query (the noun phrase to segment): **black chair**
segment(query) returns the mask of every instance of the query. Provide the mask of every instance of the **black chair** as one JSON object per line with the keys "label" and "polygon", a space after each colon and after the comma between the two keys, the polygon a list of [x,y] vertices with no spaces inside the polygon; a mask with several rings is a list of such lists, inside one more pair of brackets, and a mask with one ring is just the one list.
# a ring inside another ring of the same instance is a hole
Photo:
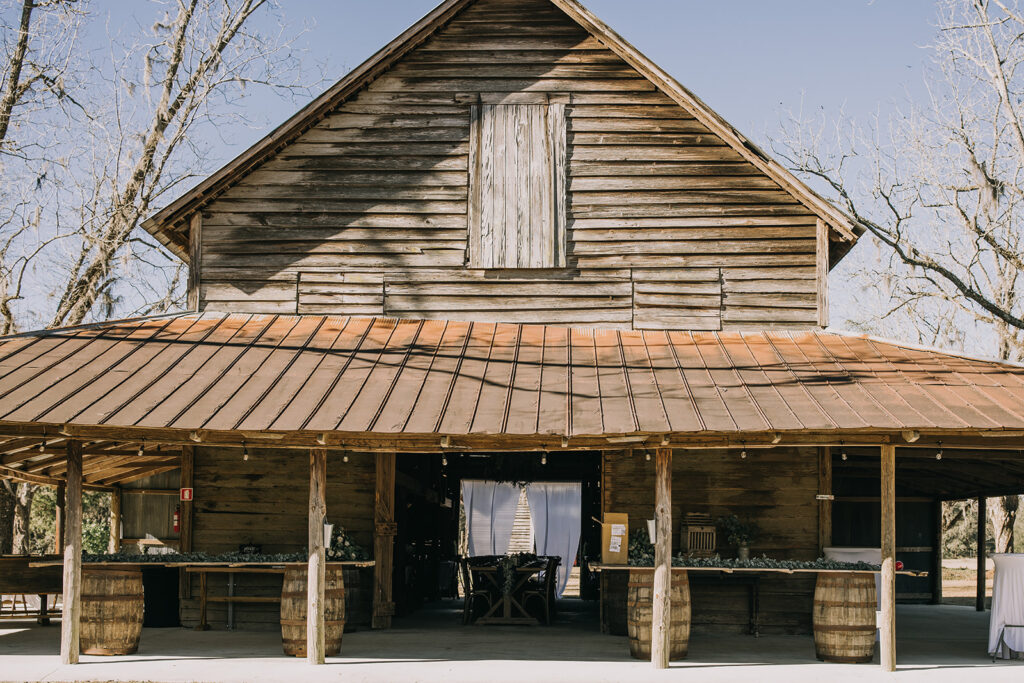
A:
{"label": "black chair", "polygon": [[541,602],[544,625],[551,625],[553,618],[556,604],[555,589],[558,579],[558,569],[561,557],[555,556],[546,557],[546,566],[539,581],[533,581],[523,593],[522,600],[525,608],[531,600]]}
{"label": "black chair", "polygon": [[463,623],[468,625],[473,621],[474,605],[478,599],[482,599],[485,603],[485,612],[492,604],[492,596],[490,591],[483,587],[474,585],[473,574],[470,568],[470,559],[462,556],[459,560],[459,567],[462,580],[464,596],[464,602]]}

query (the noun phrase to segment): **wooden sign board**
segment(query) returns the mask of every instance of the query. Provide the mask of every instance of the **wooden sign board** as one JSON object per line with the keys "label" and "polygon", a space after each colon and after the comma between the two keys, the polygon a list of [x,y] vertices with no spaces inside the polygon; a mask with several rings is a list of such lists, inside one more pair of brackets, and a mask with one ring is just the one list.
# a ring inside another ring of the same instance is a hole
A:
{"label": "wooden sign board", "polygon": [[629,532],[628,513],[605,513],[602,525],[602,563],[611,565],[620,564],[628,564],[628,536]]}

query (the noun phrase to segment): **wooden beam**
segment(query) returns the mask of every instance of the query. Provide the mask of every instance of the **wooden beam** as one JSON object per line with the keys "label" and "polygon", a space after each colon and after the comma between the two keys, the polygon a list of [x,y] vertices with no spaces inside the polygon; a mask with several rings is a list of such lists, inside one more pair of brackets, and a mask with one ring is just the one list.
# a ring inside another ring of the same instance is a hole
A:
{"label": "wooden beam", "polygon": [[[192,552],[193,528],[193,500],[180,501],[180,511],[179,552],[183,553]],[[193,488],[194,482],[194,460],[195,450],[194,446],[187,445],[181,447],[181,453],[180,488]],[[191,599],[191,577],[183,570],[179,570],[179,596],[184,599]],[[178,493],[180,499],[180,489]]]}
{"label": "wooden beam", "polygon": [[[187,501],[180,501],[180,527],[179,538],[182,552],[192,552],[194,505],[192,500]],[[182,446],[180,469],[180,488],[192,489],[194,485],[194,468],[195,446]]]}
{"label": "wooden beam", "polygon": [[881,590],[880,663],[884,671],[891,672],[895,670],[896,662],[895,639],[895,447],[891,445],[882,445],[881,449],[881,504]]}
{"label": "wooden beam", "polygon": [[823,328],[827,327],[829,320],[828,289],[829,283],[828,279],[830,268],[830,254],[829,227],[826,222],[819,218],[816,223],[816,269],[817,311],[818,325]]}
{"label": "wooden beam", "polygon": [[81,556],[82,542],[82,444],[76,441],[69,441],[67,445],[67,454],[68,466],[67,473],[63,565],[63,591],[61,629],[61,664],[74,664],[79,661],[80,647],[81,584],[82,576]]}
{"label": "wooden beam", "polygon": [[671,514],[671,472],[672,452],[670,448],[658,448],[656,452],[655,483],[655,518],[656,522],[655,557],[653,588],[651,660],[655,669],[665,669],[669,667],[671,611],[671,539],[672,535]]}
{"label": "wooden beam", "polygon": [[324,604],[325,596],[325,562],[324,525],[326,517],[325,493],[326,489],[326,449],[310,449],[310,478],[308,524],[308,551],[309,555],[307,589],[307,631],[306,640],[307,660],[309,664],[325,664]]}
{"label": "wooden beam", "polygon": [[122,506],[122,490],[118,487],[114,487],[110,494],[111,496],[109,529],[108,552],[117,554],[120,550],[121,544]]}
{"label": "wooden beam", "polygon": [[376,453],[375,525],[374,546],[374,594],[372,624],[373,629],[390,629],[394,606],[392,599],[393,549],[396,532],[394,502],[395,492],[396,454],[392,453]]}
{"label": "wooden beam", "polygon": [[986,542],[987,520],[986,497],[978,497],[977,502],[978,511],[977,520],[976,543],[976,553],[977,557],[976,568],[976,611],[985,611],[986,593],[986,560],[985,556]]}
{"label": "wooden beam", "polygon": [[66,486],[63,482],[56,486],[55,525],[55,548],[54,552],[59,555],[63,553],[64,545],[64,527],[66,515],[65,511],[66,507]]}
{"label": "wooden beam", "polygon": [[[818,536],[819,556],[824,556],[824,548],[832,545],[832,514],[833,500],[818,499]],[[822,496],[832,495],[832,456],[830,447],[818,447],[818,494]]]}
{"label": "wooden beam", "polygon": [[187,308],[191,311],[198,311],[200,302],[201,268],[201,256],[202,212],[197,211],[190,217],[188,234],[189,246],[189,265],[187,289]]}

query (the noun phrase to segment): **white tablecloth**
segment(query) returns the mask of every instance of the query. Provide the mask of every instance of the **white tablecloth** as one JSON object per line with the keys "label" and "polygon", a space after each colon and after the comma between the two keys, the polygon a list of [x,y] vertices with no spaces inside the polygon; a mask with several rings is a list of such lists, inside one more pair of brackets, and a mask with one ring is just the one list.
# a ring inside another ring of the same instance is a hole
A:
{"label": "white tablecloth", "polygon": [[[1009,649],[1019,652],[1024,652],[1024,553],[1016,554],[991,554],[995,566],[988,649],[989,655],[996,655],[1002,658],[1009,658]],[[997,654],[1001,632],[1003,637],[1003,645]],[[1003,628],[1007,625],[1017,625],[1017,628]]]}

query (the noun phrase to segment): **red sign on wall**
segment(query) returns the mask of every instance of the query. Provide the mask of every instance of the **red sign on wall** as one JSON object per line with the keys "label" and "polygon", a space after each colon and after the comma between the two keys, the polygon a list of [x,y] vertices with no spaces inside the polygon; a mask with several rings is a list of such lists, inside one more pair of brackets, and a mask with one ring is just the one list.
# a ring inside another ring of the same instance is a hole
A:
{"label": "red sign on wall", "polygon": [[180,488],[180,501],[193,501],[193,488]]}

